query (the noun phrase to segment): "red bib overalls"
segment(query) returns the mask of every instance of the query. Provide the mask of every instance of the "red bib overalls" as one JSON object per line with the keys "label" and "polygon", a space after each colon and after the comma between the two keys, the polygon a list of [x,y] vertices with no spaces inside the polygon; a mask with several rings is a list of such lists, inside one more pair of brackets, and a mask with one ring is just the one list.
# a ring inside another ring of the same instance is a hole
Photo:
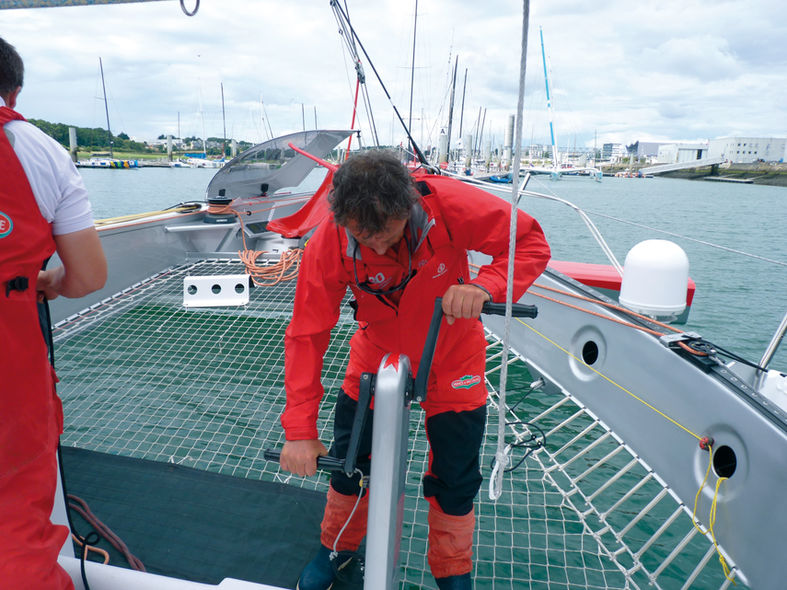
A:
{"label": "red bib overalls", "polygon": [[56,250],[50,225],[42,216],[24,171],[3,128],[10,120],[24,120],[22,116],[7,107],[0,107],[0,246],[0,377],[0,541],[0,588],[50,589],[73,588],[70,577],[57,565],[56,558],[68,534],[66,527],[52,525],[50,520],[57,478],[56,450],[58,438],[62,430],[62,408],[55,392],[55,379],[38,319],[36,281],[43,263]]}

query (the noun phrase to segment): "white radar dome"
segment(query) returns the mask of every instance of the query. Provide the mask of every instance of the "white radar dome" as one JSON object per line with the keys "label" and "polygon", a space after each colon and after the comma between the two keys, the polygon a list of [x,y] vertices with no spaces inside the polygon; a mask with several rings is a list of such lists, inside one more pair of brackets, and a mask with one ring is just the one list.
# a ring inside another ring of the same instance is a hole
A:
{"label": "white radar dome", "polygon": [[675,317],[685,310],[689,275],[689,262],[686,253],[676,244],[667,240],[652,239],[638,243],[628,253],[625,260],[619,300],[620,304],[636,312],[653,317]]}

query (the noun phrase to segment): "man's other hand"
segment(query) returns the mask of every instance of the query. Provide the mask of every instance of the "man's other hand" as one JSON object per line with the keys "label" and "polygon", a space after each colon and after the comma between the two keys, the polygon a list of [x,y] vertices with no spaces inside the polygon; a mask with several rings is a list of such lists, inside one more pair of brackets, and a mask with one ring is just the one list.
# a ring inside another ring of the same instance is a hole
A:
{"label": "man's other hand", "polygon": [[328,452],[322,442],[316,439],[302,440],[286,441],[282,449],[280,457],[280,465],[283,470],[288,471],[300,476],[311,476],[315,475],[317,466],[316,463],[317,457],[328,455]]}

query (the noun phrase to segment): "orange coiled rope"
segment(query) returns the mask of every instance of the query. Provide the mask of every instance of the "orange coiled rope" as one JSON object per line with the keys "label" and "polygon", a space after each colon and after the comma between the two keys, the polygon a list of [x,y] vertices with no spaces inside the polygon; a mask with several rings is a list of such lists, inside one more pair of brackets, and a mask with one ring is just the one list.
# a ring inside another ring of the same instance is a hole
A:
{"label": "orange coiled rope", "polygon": [[[90,552],[91,551],[100,555],[103,557],[103,564],[109,564],[110,557],[107,551],[101,548],[87,544],[87,551]],[[84,544],[82,540],[72,533],[71,537],[73,541],[79,545],[80,547],[84,547]]]}
{"label": "orange coiled rope", "polygon": [[277,263],[266,265],[257,264],[257,258],[266,253],[266,251],[257,251],[248,249],[246,242],[246,235],[244,229],[243,214],[232,208],[231,204],[219,207],[220,211],[212,211],[210,212],[233,213],[237,216],[241,229],[243,248],[238,255],[255,285],[260,286],[273,286],[297,277],[303,250],[300,248],[285,250],[280,256]]}
{"label": "orange coiled rope", "polygon": [[238,214],[232,207],[232,202],[225,205],[220,205],[209,203],[207,208],[207,212],[211,214]]}
{"label": "orange coiled rope", "polygon": [[282,252],[278,262],[270,265],[258,265],[256,261],[259,256],[265,253],[265,251],[253,251],[249,250],[239,251],[239,257],[246,267],[246,271],[251,277],[255,285],[260,286],[273,286],[279,283],[290,280],[297,277],[303,250],[299,248],[289,250]]}

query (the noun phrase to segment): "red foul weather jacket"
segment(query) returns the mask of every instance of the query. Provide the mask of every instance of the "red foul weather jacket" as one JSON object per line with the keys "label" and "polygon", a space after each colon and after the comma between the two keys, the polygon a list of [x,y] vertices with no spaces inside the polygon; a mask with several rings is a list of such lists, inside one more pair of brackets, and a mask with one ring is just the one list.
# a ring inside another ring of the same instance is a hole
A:
{"label": "red foul weather jacket", "polygon": [[[360,325],[351,340],[350,357],[342,388],[349,395],[357,400],[361,373],[376,372],[385,353],[407,354],[416,374],[436,298],[443,295],[450,286],[461,282],[476,284],[487,290],[495,302],[505,301],[509,238],[510,204],[479,189],[450,178],[422,174],[416,178],[421,197],[413,209],[402,241],[382,255],[356,242],[350,233],[329,217],[320,224],[305,248],[297,286],[292,319],[285,334],[285,382],[287,401],[281,420],[287,440],[318,439],[316,424],[319,404],[324,392],[320,379],[331,330],[339,319],[341,302],[349,286],[357,302],[356,318]],[[472,410],[485,403],[486,389],[484,384],[485,340],[482,325],[477,319],[457,319],[453,325],[443,324],[434,356],[426,400],[422,405],[429,416],[444,411]],[[518,214],[513,296],[516,302],[546,267],[551,254],[543,233],[536,220],[519,210]],[[471,279],[467,256],[468,249],[491,255],[492,261],[479,269],[477,276]],[[415,273],[403,289],[386,296],[367,293],[357,283],[382,291],[397,286],[409,273]]]}
{"label": "red foul weather jacket", "polygon": [[0,477],[9,476],[43,453],[53,453],[62,427],[62,409],[54,388],[54,379],[38,320],[36,282],[43,263],[55,250],[50,225],[42,216],[24,171],[2,128],[10,120],[23,120],[22,116],[7,107],[0,107],[0,232],[0,342],[3,348],[0,357],[0,374],[3,380],[0,391]]}

